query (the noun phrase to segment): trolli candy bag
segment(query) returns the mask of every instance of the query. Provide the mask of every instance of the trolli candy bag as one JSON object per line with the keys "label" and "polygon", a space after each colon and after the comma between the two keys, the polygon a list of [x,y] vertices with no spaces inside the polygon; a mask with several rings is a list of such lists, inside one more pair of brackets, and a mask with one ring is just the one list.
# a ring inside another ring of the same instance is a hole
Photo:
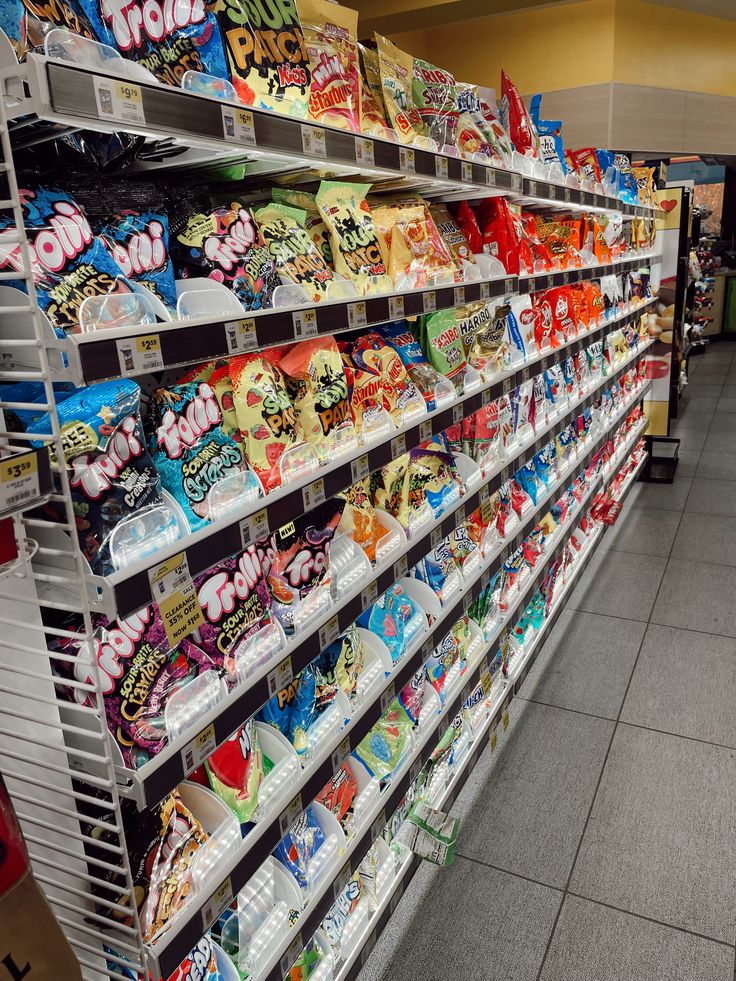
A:
{"label": "trolli candy bag", "polygon": [[211,936],[207,933],[190,952],[174,973],[167,981],[222,981],[222,976],[218,968],[216,952],[213,946]]}
{"label": "trolli candy bag", "polygon": [[370,210],[365,198],[371,185],[322,181],[316,196],[316,201],[322,216],[330,232],[335,271],[355,283],[359,293],[373,292],[377,289],[390,290],[392,285],[385,268]]}
{"label": "trolli candy bag", "polygon": [[307,108],[310,80],[309,63],[301,27],[294,0],[281,0],[278,4],[263,0],[212,0],[207,7],[216,14],[225,45],[231,80],[241,101],[245,104],[303,118],[307,116]]}
{"label": "trolli candy bag", "polygon": [[297,7],[302,26],[311,74],[311,83],[309,93],[309,116],[316,121],[360,133],[361,87],[362,83],[357,44],[358,12],[326,0],[297,0]]}
{"label": "trolli candy bag", "polygon": [[[80,546],[94,573],[104,575],[116,568],[116,554],[111,545],[116,528],[124,519],[149,511],[156,519],[156,527],[176,527],[171,510],[162,502],[160,475],[147,449],[139,411],[140,387],[129,379],[93,385],[80,390],[57,406],[62,441],[69,478]],[[29,432],[49,433],[52,423],[45,413],[29,426]],[[137,556],[144,554],[145,543],[141,543]]]}
{"label": "trolli candy bag", "polygon": [[[101,240],[95,236],[84,212],[74,199],[61,189],[42,185],[20,190],[24,222],[29,245],[34,281],[39,304],[57,331],[76,332],[80,329],[80,309],[87,298],[134,292],[132,284],[109,254]],[[0,216],[0,271],[22,271],[23,262],[11,216]],[[25,289],[21,281],[7,284]]]}
{"label": "trolli candy bag", "polygon": [[175,310],[177,301],[174,272],[169,252],[169,225],[167,216],[158,212],[130,210],[117,214],[102,227],[100,233],[107,250],[128,279],[145,287],[161,300],[171,311]]}
{"label": "trolli candy bag", "polygon": [[400,49],[389,40],[376,33],[375,37],[378,53],[380,75],[384,102],[388,118],[402,143],[409,144],[417,142],[423,136],[424,128],[421,117],[414,105],[411,91],[413,78],[413,57]]}
{"label": "trolli candy bag", "polygon": [[333,272],[326,264],[322,255],[306,228],[307,213],[284,205],[273,203],[257,210],[254,215],[264,242],[283,280],[298,285],[304,289],[308,302],[318,302],[326,296],[328,285],[333,280]]}
{"label": "trolli candy bag", "polygon": [[152,397],[152,421],[154,432],[151,441],[151,448],[164,486],[182,507],[192,530],[196,530],[218,515],[212,511],[209,495],[217,483],[244,469],[240,447],[223,430],[220,406],[210,385],[203,382],[156,389]]}

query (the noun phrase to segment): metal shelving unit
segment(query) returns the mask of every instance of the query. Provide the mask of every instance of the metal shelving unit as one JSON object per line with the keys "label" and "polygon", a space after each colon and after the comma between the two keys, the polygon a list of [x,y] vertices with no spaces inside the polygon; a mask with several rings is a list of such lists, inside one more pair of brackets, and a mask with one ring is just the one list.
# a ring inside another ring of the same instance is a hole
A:
{"label": "metal shelving unit", "polygon": [[[0,431],[3,452],[19,452],[1,465],[34,470],[37,483],[6,499],[22,554],[0,583],[0,707],[0,762],[27,838],[34,868],[81,963],[85,980],[124,979],[126,969],[166,979],[250,878],[291,825],[368,732],[385,709],[538,521],[568,479],[591,462],[617,424],[643,399],[650,383],[642,384],[514,529],[464,578],[463,591],[401,657],[377,693],[301,772],[288,806],[255,829],[222,859],[211,894],[194,896],[166,931],[149,943],[142,940],[123,825],[121,797],[131,797],[140,809],[152,807],[188,776],[191,745],[218,746],[266,702],[277,684],[297,674],[405,572],[491,497],[505,480],[645,355],[652,342],[642,341],[630,357],[514,452],[513,458],[483,474],[481,483],[389,557],[265,665],[225,697],[140,772],[115,766],[111,753],[99,670],[92,656],[87,683],[74,679],[69,668],[75,657],[48,648],[53,639],[65,639],[88,653],[96,614],[122,618],[152,602],[151,576],[166,560],[183,553],[192,577],[432,436],[439,433],[550,366],[642,315],[654,301],[647,301],[457,397],[428,414],[257,501],[244,504],[220,521],[105,579],[91,575],[77,545],[76,521],[66,472],[52,473],[48,451],[30,448],[24,435]],[[24,329],[9,336],[0,381],[42,381],[53,427],[47,435],[55,459],[63,456],[52,382],[63,380],[83,384],[126,376],[119,345],[141,335],[157,335],[161,370],[321,334],[366,327],[432,310],[624,272],[657,262],[656,255],[633,255],[612,264],[537,276],[504,277],[263,312],[230,322],[221,316],[51,338],[36,299],[13,162],[13,150],[81,128],[110,132],[124,128],[176,151],[167,166],[194,166],[206,159],[247,160],[259,176],[314,166],[408,187],[439,199],[505,194],[545,209],[617,210],[629,218],[654,216],[654,212],[564,185],[551,184],[480,163],[219,102],[176,89],[126,80],[129,107],[125,119],[104,113],[97,93],[124,80],[33,54],[25,64],[0,70],[2,167],[22,250],[23,273],[0,277],[24,280],[28,296],[12,316]],[[372,844],[434,748],[438,736],[489,670],[488,658],[576,529],[574,520],[563,526],[555,544],[525,583],[483,651],[374,806],[367,826],[349,842],[339,869],[321,885],[258,981],[280,981]],[[499,693],[487,729],[502,720],[542,641],[538,639],[531,655],[517,664]],[[74,633],[59,624],[66,613],[75,612],[83,626]],[[579,514],[600,487],[598,479],[586,490]],[[60,681],[78,697],[70,701],[59,692]],[[474,762],[483,742],[469,756]]]}

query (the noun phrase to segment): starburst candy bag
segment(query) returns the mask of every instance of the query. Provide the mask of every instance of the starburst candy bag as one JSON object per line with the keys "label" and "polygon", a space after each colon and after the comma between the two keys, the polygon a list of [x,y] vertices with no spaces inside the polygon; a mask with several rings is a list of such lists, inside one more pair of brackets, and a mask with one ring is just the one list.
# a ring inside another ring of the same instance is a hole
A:
{"label": "starburst candy bag", "polygon": [[308,105],[310,118],[316,121],[358,133],[360,128],[361,91],[362,83],[357,44],[358,11],[324,0],[297,0],[297,8],[301,22],[311,75]]}
{"label": "starburst candy bag", "polygon": [[384,264],[370,210],[365,197],[371,185],[322,181],[316,196],[317,205],[330,233],[333,258],[336,272],[355,283],[358,293],[373,292],[377,290],[390,290],[392,285]]}

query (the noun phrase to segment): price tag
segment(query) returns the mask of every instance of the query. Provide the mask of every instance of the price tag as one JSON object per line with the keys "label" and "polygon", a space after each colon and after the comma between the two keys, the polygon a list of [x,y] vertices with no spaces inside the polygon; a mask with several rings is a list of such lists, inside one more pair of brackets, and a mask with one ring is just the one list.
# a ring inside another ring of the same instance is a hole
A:
{"label": "price tag", "polygon": [[204,932],[208,930],[223,910],[227,908],[233,901],[233,892],[231,878],[227,877],[209,898],[202,908],[202,919]]}
{"label": "price tag", "polygon": [[411,173],[415,173],[415,152],[413,148],[401,146],[399,149],[399,168],[404,172]]}
{"label": "price tag", "polygon": [[442,531],[440,526],[434,528],[430,534],[430,544],[432,550],[436,549],[442,540]]}
{"label": "price tag", "polygon": [[490,295],[490,284],[487,282],[481,282],[479,287],[480,291],[480,299],[485,300],[489,299]]}
{"label": "price tag", "polygon": [[350,328],[358,328],[367,326],[367,321],[366,304],[364,300],[358,302],[349,304],[347,309],[348,315],[348,324]]}
{"label": "price tag", "polygon": [[487,697],[491,690],[492,686],[492,676],[488,666],[487,661],[485,661],[481,668],[480,681],[485,696]]}
{"label": "price tag", "polygon": [[409,775],[409,779],[411,784],[415,783],[421,771],[422,765],[421,759],[417,758],[412,763],[410,767]]}
{"label": "price tag", "polygon": [[308,125],[302,123],[301,130],[303,152],[322,157],[326,157],[327,153],[326,140],[326,132],[322,129]]}
{"label": "price tag", "polygon": [[389,297],[389,316],[391,320],[402,319],[405,314],[404,297],[400,295],[398,296],[393,296]]}
{"label": "price tag", "polygon": [[324,483],[324,479],[321,478],[304,487],[302,491],[303,503],[303,507],[305,511],[309,510],[323,503],[326,499]]}
{"label": "price tag", "polygon": [[462,422],[464,415],[464,406],[461,402],[453,406],[453,423],[456,424]]}
{"label": "price tag", "polygon": [[441,179],[448,179],[448,161],[445,156],[437,155],[435,158],[435,172],[437,177]]}
{"label": "price tag", "polygon": [[374,840],[379,837],[386,825],[385,810],[381,810],[375,819],[371,826],[371,838]]}
{"label": "price tag", "polygon": [[241,109],[229,106],[222,106],[222,113],[223,133],[226,141],[255,146],[256,142],[253,113],[246,109]]}
{"label": "price tag", "polygon": [[320,650],[323,650],[337,639],[340,633],[339,616],[336,614],[320,628],[318,633]]}
{"label": "price tag", "polygon": [[282,837],[293,824],[301,814],[303,810],[301,794],[300,791],[290,802],[279,817],[279,826]]}
{"label": "price tag", "polygon": [[489,167],[485,167],[485,182],[487,186],[496,186],[496,174],[494,170]]}
{"label": "price tag", "polygon": [[465,286],[458,286],[454,288],[454,306],[460,306],[465,304]]}
{"label": "price tag", "polygon": [[333,882],[333,898],[336,900],[346,887],[351,877],[352,873],[350,863],[348,860],[338,873]]}
{"label": "price tag", "polygon": [[521,175],[516,173],[511,173],[511,190],[517,191],[521,190],[522,186],[522,179]]}
{"label": "price tag", "polygon": [[483,406],[489,405],[491,401],[491,389],[486,387],[481,393],[481,402]]}
{"label": "price tag", "polygon": [[393,571],[394,579],[398,580],[407,576],[408,570],[408,560],[406,555],[402,555],[393,565]]}
{"label": "price tag", "polygon": [[461,166],[461,176],[463,182],[473,182],[473,170],[472,163],[466,161],[462,161]]}
{"label": "price tag", "polygon": [[362,595],[363,595],[363,608],[364,610],[376,602],[378,595],[378,584],[375,579],[364,588]]}
{"label": "price tag", "polygon": [[356,162],[369,165],[374,165],[374,144],[372,139],[365,137],[355,137],[355,156]]}
{"label": "price tag", "polygon": [[145,124],[145,115],[143,105],[142,90],[140,86],[129,82],[97,76],[93,76],[93,84],[99,119],[117,120],[138,125]]}
{"label": "price tag", "polygon": [[497,723],[495,720],[491,725],[489,731],[489,740],[491,752],[495,751],[497,744]]}
{"label": "price tag", "polygon": [[350,739],[349,734],[341,741],[336,750],[332,753],[331,762],[333,773],[336,772],[342,763],[351,753]]}
{"label": "price tag", "polygon": [[462,604],[463,608],[463,612],[466,613],[472,604],[474,599],[471,592],[466,592],[463,596]]}
{"label": "price tag", "polygon": [[248,318],[244,320],[225,322],[225,333],[227,346],[229,355],[254,351],[258,346],[257,341],[256,324],[254,318]]}
{"label": "price tag", "polygon": [[317,313],[315,309],[294,311],[292,317],[295,337],[299,339],[308,338],[316,336],[318,332]]}
{"label": "price tag", "polygon": [[380,701],[381,713],[384,714],[395,698],[395,687],[393,679],[388,686],[383,692],[380,697]]}
{"label": "price tag", "polygon": [[537,196],[537,185],[535,181],[529,180],[527,189],[529,196]]}
{"label": "price tag", "polygon": [[466,515],[466,505],[463,501],[459,506],[454,513],[455,513],[455,517],[456,525],[461,525],[465,521]]}
{"label": "price tag", "polygon": [[522,368],[521,377],[522,382],[525,382],[529,380],[530,376],[531,369],[528,367]]}
{"label": "price tag", "polygon": [[429,658],[433,651],[435,646],[433,637],[429,637],[423,644],[421,650],[421,656],[423,661],[425,661]]}
{"label": "price tag", "polygon": [[509,394],[512,389],[512,381],[513,375],[503,379],[502,386],[502,391],[504,395]]}
{"label": "price tag", "polygon": [[351,471],[352,483],[362,479],[368,475],[370,471],[369,464],[369,459],[367,454],[364,454],[355,460],[351,461]]}
{"label": "price tag", "polygon": [[[481,519],[484,524],[486,524],[491,520],[492,512],[491,502],[488,493],[487,486],[481,489]],[[484,497],[482,492],[484,489],[486,493]]]}
{"label": "price tag", "polygon": [[301,932],[297,932],[284,955],[281,958],[279,967],[282,977],[289,973],[292,966],[301,953],[304,947]]}
{"label": "price tag", "polygon": [[181,753],[184,772],[188,773],[206,760],[216,750],[216,740],[214,724],[210,724],[185,746]]}
{"label": "price tag", "polygon": [[404,432],[391,439],[391,449],[392,459],[394,460],[403,455],[406,451],[406,438]]}
{"label": "price tag", "polygon": [[504,291],[506,295],[511,294],[514,290],[514,284],[513,279],[506,279],[504,285]]}
{"label": "price tag", "polygon": [[267,675],[267,685],[270,697],[287,687],[293,679],[293,671],[291,657],[288,656]]}
{"label": "price tag", "polygon": [[21,453],[0,461],[0,512],[11,510],[28,501],[33,500],[39,496],[40,490],[37,456],[35,452]]}
{"label": "price tag", "polygon": [[564,200],[566,203],[570,203],[571,199],[571,191],[569,187],[565,187],[563,188],[564,194]]}
{"label": "price tag", "polygon": [[509,724],[509,716],[508,705],[504,709],[502,717],[502,723],[505,732],[508,728]]}
{"label": "price tag", "polygon": [[182,552],[162,562],[148,571],[151,595],[160,612],[168,642],[172,648],[204,623],[204,616],[189,571],[186,553]]}
{"label": "price tag", "polygon": [[430,290],[423,293],[422,297],[423,307],[423,314],[431,313],[436,311],[436,291]]}
{"label": "price tag", "polygon": [[162,369],[164,365],[159,334],[150,334],[141,336],[117,340],[116,344],[121,373],[126,374],[143,374]]}
{"label": "price tag", "polygon": [[432,420],[428,419],[419,424],[419,442],[422,443],[428,440],[432,437]]}

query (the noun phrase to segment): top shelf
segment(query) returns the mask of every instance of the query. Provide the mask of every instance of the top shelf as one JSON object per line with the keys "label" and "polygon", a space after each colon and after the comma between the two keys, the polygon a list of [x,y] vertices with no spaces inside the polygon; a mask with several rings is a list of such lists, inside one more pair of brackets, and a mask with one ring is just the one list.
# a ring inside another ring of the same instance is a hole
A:
{"label": "top shelf", "polygon": [[[85,128],[109,132],[125,130],[155,139],[171,139],[182,146],[194,148],[175,159],[181,163],[212,162],[212,153],[253,161],[258,174],[277,173],[315,164],[341,175],[358,174],[374,181],[397,180],[404,184],[421,185],[429,196],[442,197],[508,194],[540,205],[620,212],[626,217],[657,216],[658,210],[626,204],[617,198],[530,178],[519,173],[478,162],[311,123],[283,115],[208,98],[182,89],[106,75],[88,68],[31,54],[24,64],[0,71],[6,98],[6,108],[10,119],[25,118],[13,139],[21,146],[40,137],[28,131],[29,116],[69,129]],[[59,134],[55,129],[49,130],[49,139]],[[171,155],[166,155],[166,166],[172,166]]]}

